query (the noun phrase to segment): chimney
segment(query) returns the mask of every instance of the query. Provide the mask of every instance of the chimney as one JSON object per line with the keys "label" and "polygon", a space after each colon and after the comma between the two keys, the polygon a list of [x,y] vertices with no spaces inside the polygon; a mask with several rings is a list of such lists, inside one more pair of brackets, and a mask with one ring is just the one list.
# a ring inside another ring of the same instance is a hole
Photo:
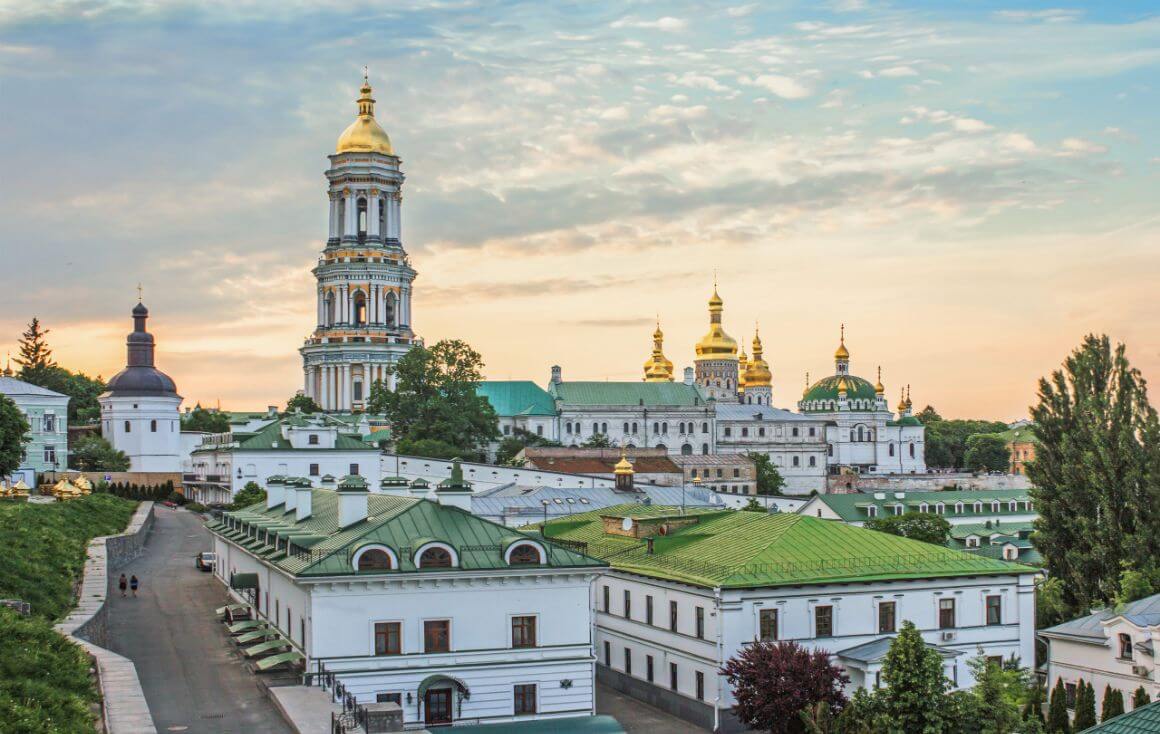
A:
{"label": "chimney", "polygon": [[410,483],[410,496],[416,499],[425,499],[429,492],[430,486],[428,482],[421,478],[417,478]]}
{"label": "chimney", "polygon": [[279,411],[278,406],[274,405],[269,405],[267,408],[267,417],[273,418],[278,416]]}
{"label": "chimney", "polygon": [[654,555],[654,538],[650,536],[646,538],[646,555]]}
{"label": "chimney", "polygon": [[340,528],[345,528],[366,520],[368,513],[368,491],[366,479],[358,475],[346,475],[340,481],[336,491],[338,495]]}
{"label": "chimney", "polygon": [[684,384],[690,386],[694,385],[695,381],[695,372],[693,367],[685,367],[684,370]]}
{"label": "chimney", "polygon": [[293,484],[296,479],[293,477],[286,477],[283,483],[285,487],[283,492],[284,500],[283,504],[285,512],[295,511],[297,507],[297,493]]}
{"label": "chimney", "polygon": [[874,499],[879,500],[885,500],[886,498],[885,492],[877,491],[873,493]]}
{"label": "chimney", "polygon": [[562,380],[562,368],[558,365],[553,365],[551,368],[551,378],[550,382],[553,384],[559,384]]}
{"label": "chimney", "polygon": [[451,476],[439,484],[435,491],[437,501],[441,506],[456,507],[470,514],[472,507],[472,491],[469,483],[464,480],[460,459],[454,458],[452,464]]}
{"label": "chimney", "polygon": [[309,518],[312,513],[312,497],[313,487],[308,479],[302,478],[297,481],[294,488],[296,495],[296,523]]}
{"label": "chimney", "polygon": [[266,478],[266,489],[267,495],[266,508],[269,509],[283,504],[285,500],[285,476],[277,475]]}

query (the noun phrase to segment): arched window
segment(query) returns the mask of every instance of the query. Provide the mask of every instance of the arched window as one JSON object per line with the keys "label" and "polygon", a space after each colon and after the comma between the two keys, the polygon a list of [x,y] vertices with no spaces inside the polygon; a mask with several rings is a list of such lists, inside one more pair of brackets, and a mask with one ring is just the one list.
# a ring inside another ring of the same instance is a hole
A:
{"label": "arched window", "polygon": [[624,421],[623,425],[622,432],[626,434],[629,432],[629,423]]}
{"label": "arched window", "polygon": [[593,423],[592,426],[592,433],[595,434],[599,433],[599,424],[597,423]]}
{"label": "arched window", "polygon": [[157,430],[157,422],[155,419],[150,421],[150,428],[151,432],[156,432]]}
{"label": "arched window", "polygon": [[542,556],[539,549],[531,543],[520,543],[508,550],[508,561],[509,565],[540,565],[542,562]]}
{"label": "arched window", "polygon": [[608,432],[607,423],[602,423],[601,426],[601,433],[607,435]]}
{"label": "arched window", "polygon": [[378,228],[379,236],[385,238],[387,233],[386,222],[386,214],[387,200],[384,198],[380,198],[378,202]]}
{"label": "arched window", "polygon": [[634,435],[638,432],[638,424],[634,421],[631,425],[631,431]]}
{"label": "arched window", "polygon": [[955,507],[955,514],[962,514],[964,511],[964,503],[960,502],[956,502]]}
{"label": "arched window", "polygon": [[1018,503],[1012,499],[1008,504],[1008,508],[1010,512],[1016,512],[1018,509]]}
{"label": "arched window", "polygon": [[666,450],[666,452],[668,447],[661,443],[658,443],[655,448],[662,450]]}
{"label": "arched window", "polygon": [[708,455],[709,453],[709,446],[707,443],[703,443],[702,446],[702,454],[704,455]]}
{"label": "arched window", "polygon": [[896,456],[895,455],[895,447],[893,443],[890,443],[888,449],[888,453],[890,457]]}
{"label": "arched window", "polygon": [[920,512],[925,513],[929,512],[929,505],[925,502],[924,502],[920,504]]}
{"label": "arched window", "polygon": [[799,467],[800,465],[800,457],[796,456],[795,455],[792,459],[792,466],[795,467]]}
{"label": "arched window", "polygon": [[857,430],[857,441],[862,442],[864,439],[864,434],[863,429],[860,425]]}
{"label": "arched window", "polygon": [[810,467],[816,467],[816,457],[814,456],[810,456],[808,462]]}
{"label": "arched window", "polygon": [[878,507],[874,505],[871,505],[866,508],[867,510],[867,516],[871,518],[877,517],[878,513]]}
{"label": "arched window", "polygon": [[682,444],[681,451],[681,455],[693,455],[693,447],[689,444]]}
{"label": "arched window", "polygon": [[327,293],[324,300],[324,325],[329,326],[333,326],[335,322],[335,305],[333,293]]}
{"label": "arched window", "polygon": [[660,433],[659,422],[654,422],[653,431],[654,435]]}
{"label": "arched window", "polygon": [[983,505],[981,501],[976,501],[973,505],[973,511],[976,513],[982,513],[983,509]]}
{"label": "arched window", "polygon": [[368,224],[367,217],[367,200],[361,196],[357,201],[357,234],[360,240],[366,237]]}
{"label": "arched window", "polygon": [[448,568],[452,567],[453,563],[452,555],[446,548],[439,546],[432,546],[425,550],[421,555],[418,564],[420,568]]}
{"label": "arched window", "polygon": [[384,322],[387,327],[394,327],[396,324],[395,314],[396,316],[396,305],[397,299],[394,292],[388,292],[385,299]]}
{"label": "arched window", "polygon": [[702,433],[705,434],[709,433],[709,425],[707,422],[703,422],[702,425]]}
{"label": "arched window", "polygon": [[367,321],[367,303],[365,294],[360,291],[354,295],[354,323],[359,326],[366,325]]}
{"label": "arched window", "polygon": [[385,550],[374,548],[361,553],[357,562],[357,570],[361,572],[364,571],[376,571],[391,570],[393,567],[391,558]]}
{"label": "arched window", "polygon": [[992,512],[999,512],[1000,510],[1000,503],[997,501],[993,501],[991,504],[991,508]]}
{"label": "arched window", "polygon": [[935,513],[938,515],[945,515],[945,503],[940,502],[935,505]]}
{"label": "arched window", "polygon": [[127,433],[131,432],[131,422],[127,420],[125,421],[124,422],[124,432]]}
{"label": "arched window", "polygon": [[909,444],[909,452],[910,458],[914,458],[915,456],[915,447],[913,443]]}

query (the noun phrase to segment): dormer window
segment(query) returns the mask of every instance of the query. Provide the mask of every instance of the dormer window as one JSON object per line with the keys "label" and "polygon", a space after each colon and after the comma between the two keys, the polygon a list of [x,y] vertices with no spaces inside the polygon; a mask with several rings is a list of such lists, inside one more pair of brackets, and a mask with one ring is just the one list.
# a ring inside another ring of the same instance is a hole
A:
{"label": "dormer window", "polygon": [[1130,635],[1126,633],[1118,633],[1119,658],[1123,660],[1133,660],[1133,653],[1132,640]]}
{"label": "dormer window", "polygon": [[538,547],[530,542],[523,542],[515,545],[508,550],[508,561],[509,565],[541,565],[543,562],[543,557]]}
{"label": "dormer window", "polygon": [[455,559],[452,549],[444,544],[433,543],[427,545],[420,553],[418,557],[418,561],[416,565],[420,568],[450,568],[455,566]]}
{"label": "dormer window", "polygon": [[973,511],[976,513],[982,513],[983,509],[983,505],[981,501],[976,501],[973,506]]}
{"label": "dormer window", "polygon": [[867,516],[871,518],[877,517],[878,513],[878,506],[872,505],[867,507]]}
{"label": "dormer window", "polygon": [[1018,503],[1013,500],[1008,503],[1008,510],[1011,512],[1016,512],[1018,509]]}
{"label": "dormer window", "polygon": [[964,511],[964,503],[960,502],[956,502],[955,507],[955,514],[962,514]]}

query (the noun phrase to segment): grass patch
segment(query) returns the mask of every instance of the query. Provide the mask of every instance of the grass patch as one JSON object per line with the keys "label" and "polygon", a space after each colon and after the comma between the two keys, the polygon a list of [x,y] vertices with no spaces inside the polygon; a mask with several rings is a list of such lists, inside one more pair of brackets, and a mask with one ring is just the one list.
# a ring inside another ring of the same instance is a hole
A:
{"label": "grass patch", "polygon": [[98,699],[87,656],[80,648],[55,632],[51,625],[74,607],[74,589],[83,572],[87,543],[94,537],[122,532],[138,503],[107,495],[92,495],[63,503],[44,504],[0,502],[0,508],[0,598],[17,598],[31,603],[31,617],[22,617],[11,610],[0,608],[0,734],[22,732],[93,732],[95,726],[91,707]]}

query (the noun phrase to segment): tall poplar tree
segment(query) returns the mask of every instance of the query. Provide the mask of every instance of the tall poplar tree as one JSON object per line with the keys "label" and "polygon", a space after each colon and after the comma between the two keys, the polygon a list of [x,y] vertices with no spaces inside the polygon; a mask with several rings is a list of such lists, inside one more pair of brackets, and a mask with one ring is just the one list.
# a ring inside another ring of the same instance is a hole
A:
{"label": "tall poplar tree", "polygon": [[1049,734],[1070,734],[1071,730],[1068,716],[1067,695],[1065,686],[1061,678],[1057,678],[1057,682],[1051,693],[1046,730]]}
{"label": "tall poplar tree", "polygon": [[1096,725],[1094,690],[1093,686],[1081,679],[1077,688],[1077,694],[1075,706],[1075,715],[1073,723],[1074,732],[1081,732]]}
{"label": "tall poplar tree", "polygon": [[1100,718],[1101,722],[1105,722],[1125,713],[1123,693],[1117,688],[1112,688],[1109,683],[1105,689]]}
{"label": "tall poplar tree", "polygon": [[1156,412],[1148,402],[1145,383],[1139,372],[1128,363],[1123,344],[1112,349],[1107,336],[1089,335],[1050,378],[1039,381],[1039,403],[1030,411],[1040,443],[1035,460],[1027,469],[1034,486],[1031,490],[1039,516],[1033,541],[1043,556],[1051,577],[1063,580],[1063,600],[1073,613],[1086,612],[1094,603],[1109,602],[1117,595],[1123,565],[1152,572],[1160,546],[1160,451],[1157,447],[1160,431]]}

